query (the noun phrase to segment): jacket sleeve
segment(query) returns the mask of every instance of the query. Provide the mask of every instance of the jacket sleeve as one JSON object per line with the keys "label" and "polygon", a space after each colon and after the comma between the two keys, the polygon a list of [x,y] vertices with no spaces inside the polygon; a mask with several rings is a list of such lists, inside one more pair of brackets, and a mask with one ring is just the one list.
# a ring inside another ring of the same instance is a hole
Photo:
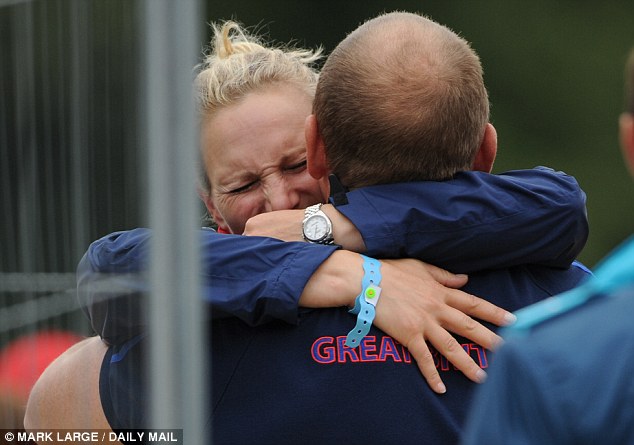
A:
{"label": "jacket sleeve", "polygon": [[551,403],[558,398],[550,394],[557,394],[560,387],[544,376],[544,372],[534,372],[541,363],[533,356],[528,356],[520,346],[528,336],[517,344],[505,343],[495,354],[495,364],[489,371],[489,377],[484,385],[478,387],[466,425],[462,445],[472,445],[479,444],[502,445],[511,443],[538,444],[554,443],[561,444],[571,443],[564,438],[569,430],[563,420],[566,416],[559,403]]}
{"label": "jacket sleeve", "polygon": [[521,264],[536,264],[565,268],[569,266],[585,245],[588,234],[588,226],[585,195],[573,177],[544,167],[532,169],[512,171],[496,175],[479,172],[461,172],[449,181],[393,184],[368,187],[347,193],[348,204],[336,206],[338,210],[351,220],[362,234],[370,256],[386,258],[414,257],[455,272],[466,273],[489,268],[508,267]]}
{"label": "jacket sleeve", "polygon": [[[305,285],[315,271],[337,248],[296,242],[288,243],[269,238],[218,234],[211,230],[202,229],[201,240],[203,299],[209,303],[211,318],[235,316],[252,325],[261,324],[274,319],[296,324],[298,315],[298,301]],[[111,234],[93,242],[79,264],[77,270],[78,296],[81,307],[88,317],[94,330],[109,344],[120,343],[144,331],[145,297],[148,291],[147,268],[151,236],[151,231],[146,228]]]}

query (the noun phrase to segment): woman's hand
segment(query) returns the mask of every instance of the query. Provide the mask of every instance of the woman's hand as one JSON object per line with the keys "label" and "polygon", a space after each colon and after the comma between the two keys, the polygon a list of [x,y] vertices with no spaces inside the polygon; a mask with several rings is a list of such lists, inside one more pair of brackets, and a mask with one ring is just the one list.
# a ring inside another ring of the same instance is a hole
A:
{"label": "woman's hand", "polygon": [[[304,241],[302,230],[302,222],[304,218],[304,209],[295,209],[293,210],[281,210],[270,212],[262,213],[252,217],[246,222],[243,235],[254,236],[265,236],[280,239],[286,241]],[[331,204],[324,204],[321,209],[332,221],[334,242],[347,250],[361,253],[365,252],[366,248],[364,241],[354,224],[342,214]]]}
{"label": "woman's hand", "polygon": [[501,326],[512,323],[515,319],[514,315],[481,298],[469,294],[456,289],[466,284],[468,278],[464,275],[456,275],[434,266],[412,259],[400,259],[398,260],[382,260],[382,279],[381,283],[382,293],[376,309],[375,325],[408,348],[423,375],[433,390],[439,393],[445,393],[446,389],[437,370],[427,342],[434,346],[438,352],[444,356],[470,379],[479,383],[486,379],[486,374],[465,351],[450,333],[458,334],[488,349],[493,349],[501,343],[501,338],[473,318],[477,318]]}
{"label": "woman's hand", "polygon": [[[460,335],[488,349],[493,349],[501,342],[501,338],[473,318],[502,326],[513,322],[515,318],[512,314],[482,299],[459,290],[469,279],[464,275],[457,275],[414,259],[399,259],[395,260],[381,260],[382,292],[376,308],[375,325],[408,349],[431,388],[438,393],[444,393],[446,389],[435,366],[434,360],[428,346],[428,342],[471,380],[482,382],[487,375],[464,350],[451,333]],[[342,250],[334,252],[317,270],[308,282],[299,300],[301,306],[315,308],[345,306],[353,307],[356,296],[361,292],[361,282],[363,277],[362,258],[357,253]]]}

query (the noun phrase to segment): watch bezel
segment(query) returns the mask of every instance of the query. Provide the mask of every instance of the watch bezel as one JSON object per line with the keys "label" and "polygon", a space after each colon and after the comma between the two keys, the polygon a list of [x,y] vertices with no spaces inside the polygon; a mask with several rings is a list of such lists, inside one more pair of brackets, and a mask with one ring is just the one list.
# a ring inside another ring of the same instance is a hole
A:
{"label": "watch bezel", "polygon": [[[316,204],[305,209],[305,217],[302,222],[302,236],[306,242],[317,244],[334,244],[333,228],[331,219],[321,210],[321,204]],[[311,238],[307,236],[306,229],[308,222],[315,217],[322,218],[326,223],[326,233],[318,238]]]}
{"label": "watch bezel", "polygon": [[[324,243],[330,238],[332,238],[332,224],[329,218],[323,212],[319,211],[304,220],[303,231],[303,236],[308,242],[320,244]],[[308,225],[310,221],[317,218],[325,221],[326,229],[324,234],[317,238],[312,238],[307,235],[305,229]]]}

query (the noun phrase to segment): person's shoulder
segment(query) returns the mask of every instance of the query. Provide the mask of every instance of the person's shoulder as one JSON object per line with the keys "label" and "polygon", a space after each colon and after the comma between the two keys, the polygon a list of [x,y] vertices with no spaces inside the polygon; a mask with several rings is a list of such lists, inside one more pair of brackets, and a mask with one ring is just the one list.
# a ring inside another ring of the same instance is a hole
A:
{"label": "person's shoulder", "polygon": [[563,400],[568,400],[570,394],[585,394],[589,398],[602,397],[595,387],[589,382],[610,381],[617,385],[623,385],[625,376],[630,375],[634,369],[634,357],[629,352],[634,344],[634,331],[631,327],[631,315],[634,311],[634,287],[625,287],[608,294],[597,294],[585,302],[524,329],[511,329],[504,334],[505,343],[496,353],[495,360],[506,364],[505,371],[511,375],[521,371],[525,375],[530,375],[532,383],[539,385],[548,383],[554,392],[546,397],[551,399],[559,397]]}
{"label": "person's shoulder", "polygon": [[[516,312],[517,322],[507,330],[512,335],[525,333],[536,329],[540,329],[543,324],[549,324],[558,319],[565,319],[569,317],[592,317],[592,310],[586,315],[586,307],[593,307],[606,305],[605,310],[609,311],[613,303],[602,302],[614,296],[620,296],[630,294],[634,288],[634,236],[616,249],[597,266],[595,274],[590,276],[585,282],[577,287],[553,297],[527,307]],[[586,267],[575,262],[572,267],[584,272],[590,272]],[[626,300],[621,302],[621,298],[617,298],[616,306],[633,304]],[[602,300],[598,302],[594,300]]]}
{"label": "person's shoulder", "polygon": [[58,357],[44,372],[36,383],[29,398],[25,420],[26,429],[44,429],[55,428],[78,429],[108,429],[109,427],[102,410],[99,395],[99,372],[102,360],[108,347],[97,337],[91,337],[76,344]]}
{"label": "person's shoulder", "polygon": [[586,334],[592,338],[612,330],[620,330],[626,333],[633,330],[629,329],[630,320],[630,314],[634,313],[634,286],[626,286],[616,290],[604,293],[598,292],[585,295],[578,289],[548,299],[517,312],[518,319],[517,326],[513,326],[508,329],[508,333],[514,336],[533,335],[534,340],[538,335],[547,338],[557,332],[558,337],[565,336],[574,336],[581,339]]}

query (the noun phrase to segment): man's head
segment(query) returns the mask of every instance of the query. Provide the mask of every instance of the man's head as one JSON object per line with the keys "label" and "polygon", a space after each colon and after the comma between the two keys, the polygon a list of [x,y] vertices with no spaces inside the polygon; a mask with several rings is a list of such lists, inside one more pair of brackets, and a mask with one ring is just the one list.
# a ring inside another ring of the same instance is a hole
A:
{"label": "man's head", "polygon": [[634,48],[631,48],[625,70],[625,110],[620,119],[620,126],[621,146],[626,164],[629,169],[633,177],[634,175]]}
{"label": "man's head", "polygon": [[[309,146],[309,166],[311,141],[316,142],[314,130],[319,142],[323,143],[327,168],[338,176],[344,185],[353,188],[371,184],[420,180],[448,179],[457,172],[474,168],[490,171],[495,154],[495,130],[488,124],[489,116],[488,96],[483,81],[480,60],[466,41],[447,28],[419,15],[408,13],[389,13],[366,22],[345,38],[330,55],[320,75],[313,107],[314,116],[307,123],[307,138]],[[484,139],[494,144],[486,160],[477,158]]]}

